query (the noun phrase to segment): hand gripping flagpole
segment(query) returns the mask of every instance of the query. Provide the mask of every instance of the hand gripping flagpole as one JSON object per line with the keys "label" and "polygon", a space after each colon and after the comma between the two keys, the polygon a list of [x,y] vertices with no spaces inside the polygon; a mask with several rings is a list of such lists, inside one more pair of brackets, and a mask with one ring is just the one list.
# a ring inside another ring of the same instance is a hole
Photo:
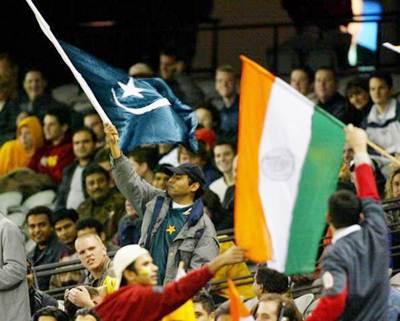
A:
{"label": "hand gripping flagpole", "polygon": [[104,123],[111,123],[110,119],[106,114],[101,106],[90,88],[87,83],[82,76],[75,67],[52,32],[49,26],[39,11],[31,0],[25,0],[33,12],[40,27],[43,32],[50,41],[52,43],[63,60],[69,68],[80,85],[82,89],[99,115],[103,122]]}

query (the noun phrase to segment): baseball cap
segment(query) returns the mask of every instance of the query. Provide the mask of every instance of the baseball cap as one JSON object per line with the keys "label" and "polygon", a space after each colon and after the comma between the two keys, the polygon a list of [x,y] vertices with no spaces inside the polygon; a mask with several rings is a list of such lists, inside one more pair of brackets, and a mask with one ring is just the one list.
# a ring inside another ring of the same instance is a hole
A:
{"label": "baseball cap", "polygon": [[145,249],[136,244],[127,245],[119,249],[116,253],[113,259],[113,269],[115,274],[116,284],[116,288],[118,289],[120,285],[122,277],[123,271],[139,257],[145,254],[149,254],[149,252]]}
{"label": "baseball cap", "polygon": [[200,183],[201,187],[203,187],[206,183],[205,179],[204,174],[200,167],[191,163],[183,163],[176,167],[172,166],[166,166],[166,169],[170,171],[171,175],[173,174],[180,175],[187,175],[194,181]]}

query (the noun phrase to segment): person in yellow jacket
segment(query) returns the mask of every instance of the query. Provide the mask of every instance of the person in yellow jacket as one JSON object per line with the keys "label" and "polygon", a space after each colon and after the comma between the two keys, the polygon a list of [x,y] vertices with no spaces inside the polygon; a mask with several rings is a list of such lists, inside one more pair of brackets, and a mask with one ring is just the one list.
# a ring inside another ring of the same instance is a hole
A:
{"label": "person in yellow jacket", "polygon": [[43,130],[39,119],[35,116],[27,116],[18,122],[16,134],[16,139],[5,142],[0,149],[0,176],[19,168],[26,167],[37,149],[43,146],[44,141],[43,134]]}

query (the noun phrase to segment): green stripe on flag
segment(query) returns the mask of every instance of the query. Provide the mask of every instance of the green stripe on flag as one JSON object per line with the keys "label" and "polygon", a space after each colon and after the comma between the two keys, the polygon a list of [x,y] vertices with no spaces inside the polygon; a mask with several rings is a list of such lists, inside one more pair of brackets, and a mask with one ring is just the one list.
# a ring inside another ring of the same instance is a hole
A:
{"label": "green stripe on flag", "polygon": [[342,156],[345,139],[345,135],[343,129],[343,124],[319,108],[316,108],[312,118],[312,127],[311,140],[302,171],[302,176],[300,181],[296,203],[294,209],[287,255],[285,272],[288,274],[305,273],[314,271],[320,242],[325,225],[328,198],[335,191],[336,187],[338,174],[342,161]]}

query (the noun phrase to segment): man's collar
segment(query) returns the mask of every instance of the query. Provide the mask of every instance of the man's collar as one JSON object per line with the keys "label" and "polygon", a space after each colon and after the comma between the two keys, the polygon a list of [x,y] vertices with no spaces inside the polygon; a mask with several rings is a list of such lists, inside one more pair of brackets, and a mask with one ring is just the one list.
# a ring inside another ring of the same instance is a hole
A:
{"label": "man's collar", "polygon": [[360,230],[361,229],[360,225],[356,224],[343,228],[337,229],[334,233],[334,235],[332,239],[332,243],[334,243],[340,239],[352,233]]}

